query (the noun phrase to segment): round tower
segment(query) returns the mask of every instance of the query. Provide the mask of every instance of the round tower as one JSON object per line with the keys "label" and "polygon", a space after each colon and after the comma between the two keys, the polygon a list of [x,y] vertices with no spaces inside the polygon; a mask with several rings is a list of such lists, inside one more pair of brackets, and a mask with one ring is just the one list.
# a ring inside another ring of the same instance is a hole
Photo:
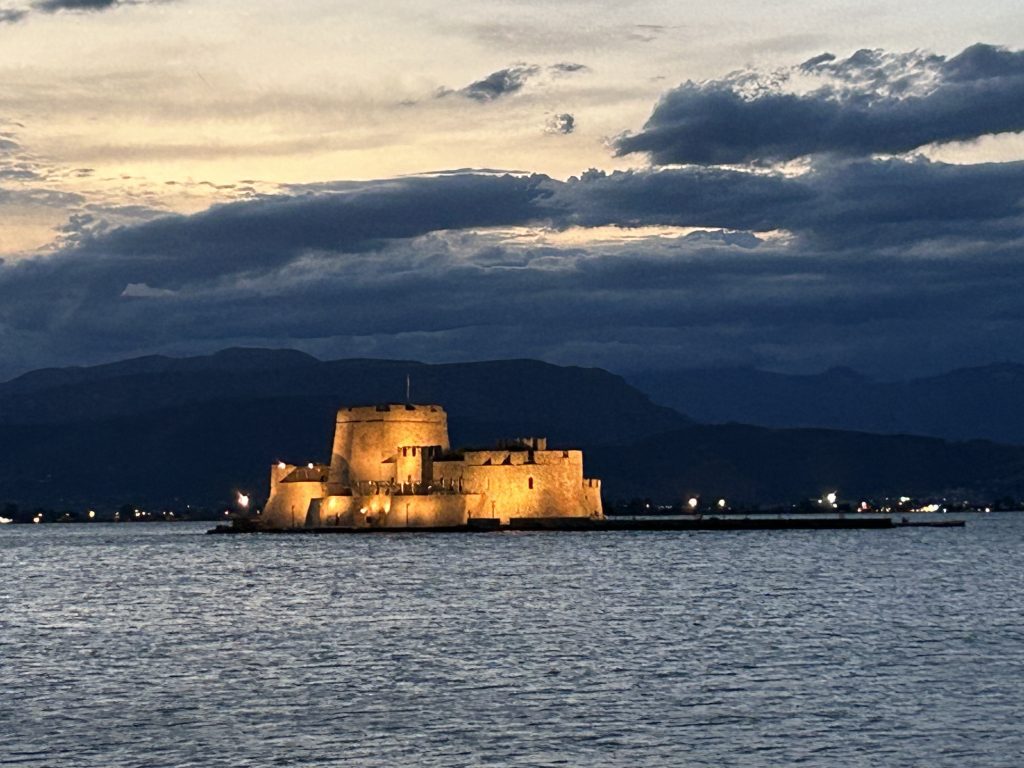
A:
{"label": "round tower", "polygon": [[444,451],[449,448],[446,411],[439,405],[419,405],[392,404],[366,407],[343,407],[338,412],[330,468],[330,483],[346,488],[359,481],[386,481],[394,479],[394,463],[399,446],[441,446]]}

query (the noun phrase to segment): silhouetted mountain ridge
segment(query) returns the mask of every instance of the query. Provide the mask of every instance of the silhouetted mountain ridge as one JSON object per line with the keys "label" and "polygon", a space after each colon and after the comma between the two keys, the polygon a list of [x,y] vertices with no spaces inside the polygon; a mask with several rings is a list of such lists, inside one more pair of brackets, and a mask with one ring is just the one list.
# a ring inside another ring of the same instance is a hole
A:
{"label": "silhouetted mountain ridge", "polygon": [[[736,501],[763,502],[787,501],[820,493],[827,486],[858,496],[886,493],[1024,495],[1024,448],[983,442],[951,443],[936,439],[808,429],[769,429],[739,425],[698,425],[671,408],[658,405],[619,377],[599,369],[556,366],[528,359],[433,365],[409,361],[365,360],[324,361],[286,350],[229,350],[200,358],[147,357],[97,367],[33,372],[0,386],[0,499],[30,504],[66,505],[215,503],[241,487],[260,497],[266,493],[268,464],[281,459],[291,461],[326,460],[339,405],[405,401],[406,376],[411,378],[413,402],[438,402],[447,409],[453,445],[490,444],[500,438],[545,434],[553,445],[584,448],[588,475],[602,477],[608,499],[645,496],[675,502],[686,494],[720,495]],[[845,369],[821,374],[834,391],[861,387],[863,377]],[[998,376],[1016,375],[1002,367]]]}
{"label": "silhouetted mountain ridge", "polygon": [[936,438],[821,429],[774,429],[738,424],[697,425],[644,438],[624,446],[597,446],[589,454],[591,472],[613,478],[619,497],[647,496],[660,501],[677,501],[695,493],[709,499],[723,498],[740,503],[787,503],[837,490],[847,499],[910,496],[992,499],[1003,496],[1019,497],[1024,487],[1024,448],[983,441],[951,442]]}
{"label": "silhouetted mountain ridge", "polygon": [[298,461],[327,459],[337,408],[342,405],[405,401],[406,377],[411,377],[413,401],[442,403],[448,412],[453,444],[490,444],[500,438],[545,434],[555,445],[595,445],[637,438],[691,423],[687,418],[650,400],[617,376],[599,369],[556,366],[532,360],[520,360],[434,365],[405,361],[369,360],[324,361],[280,351],[245,350],[198,358],[146,358],[90,369],[30,374],[0,387],[0,498],[91,503],[117,499],[202,501],[223,496],[231,487],[265,488],[267,466],[280,458]]}
{"label": "silhouetted mountain ridge", "polygon": [[536,431],[546,426],[554,439],[599,442],[650,433],[690,422],[675,410],[655,405],[621,378],[600,369],[556,366],[534,360],[516,360],[432,365],[415,362],[359,359],[320,361],[305,355],[295,358],[280,351],[246,350],[246,366],[239,366],[236,351],[200,358],[148,358],[93,369],[75,369],[70,378],[55,374],[15,379],[16,386],[0,385],[0,424],[58,424],[101,421],[200,403],[300,398],[319,398],[338,405],[405,401],[407,375],[411,379],[413,401],[443,403],[450,412],[452,428],[457,431],[462,423],[489,422],[499,426]]}
{"label": "silhouetted mountain ridge", "polygon": [[316,365],[320,360],[298,350],[284,349],[228,348],[209,355],[183,358],[177,358],[161,355],[149,355],[101,365],[49,368],[32,371],[0,384],[0,397],[11,394],[41,391],[137,375],[157,375],[176,372],[222,371],[228,373],[252,372],[288,366]]}
{"label": "silhouetted mountain ridge", "polygon": [[955,370],[944,374],[898,381],[879,381],[842,367],[811,375],[791,375],[744,368],[704,369],[637,373],[628,380],[659,403],[682,409],[696,421],[716,423],[737,422],[774,427],[822,427],[892,434],[919,434],[958,440],[979,438],[1024,445],[1024,364],[999,363]]}

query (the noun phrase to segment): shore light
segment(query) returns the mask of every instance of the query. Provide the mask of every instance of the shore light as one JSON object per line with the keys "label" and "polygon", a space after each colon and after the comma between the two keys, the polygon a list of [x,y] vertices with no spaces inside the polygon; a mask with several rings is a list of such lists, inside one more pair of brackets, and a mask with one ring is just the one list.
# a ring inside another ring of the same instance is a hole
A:
{"label": "shore light", "polygon": [[830,505],[835,506],[837,501],[838,496],[836,492],[830,492],[825,496],[826,500]]}
{"label": "shore light", "polygon": [[238,506],[243,509],[247,509],[249,505],[250,501],[250,497],[248,495],[238,491],[237,498]]}
{"label": "shore light", "polygon": [[691,497],[688,501],[688,505],[691,509],[695,509],[698,507],[699,501],[697,497]]}

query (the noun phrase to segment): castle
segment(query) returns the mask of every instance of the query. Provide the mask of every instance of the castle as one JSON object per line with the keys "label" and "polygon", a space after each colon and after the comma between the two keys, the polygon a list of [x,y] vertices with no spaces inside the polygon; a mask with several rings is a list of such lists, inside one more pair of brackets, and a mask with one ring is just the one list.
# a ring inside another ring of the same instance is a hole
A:
{"label": "castle", "polygon": [[544,438],[527,438],[500,444],[495,449],[452,452],[449,445],[446,411],[438,405],[393,404],[367,407],[342,407],[338,412],[330,464],[291,465],[281,462],[270,468],[270,496],[261,517],[262,526],[273,528],[429,528],[466,526],[470,520],[486,519],[496,525],[506,525],[515,518],[603,518],[600,480],[584,478],[582,450],[549,450]]}

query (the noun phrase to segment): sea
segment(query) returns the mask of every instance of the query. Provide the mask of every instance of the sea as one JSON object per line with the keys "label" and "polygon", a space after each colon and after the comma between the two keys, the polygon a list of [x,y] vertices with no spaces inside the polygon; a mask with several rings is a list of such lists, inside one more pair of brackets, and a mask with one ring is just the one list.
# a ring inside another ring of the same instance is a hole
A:
{"label": "sea", "polygon": [[1024,756],[1024,514],[966,515],[967,527],[881,530],[721,532],[548,532],[334,536],[204,536],[208,523],[179,523],[0,526],[0,765],[114,768],[120,766],[759,766],[1022,766]]}

